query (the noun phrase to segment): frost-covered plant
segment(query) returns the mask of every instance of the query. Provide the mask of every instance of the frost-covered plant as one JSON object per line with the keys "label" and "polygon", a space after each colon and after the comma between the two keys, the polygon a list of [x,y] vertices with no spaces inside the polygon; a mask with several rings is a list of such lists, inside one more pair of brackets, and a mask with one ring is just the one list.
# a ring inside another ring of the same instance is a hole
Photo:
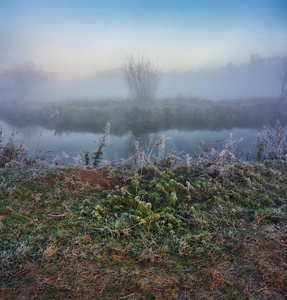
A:
{"label": "frost-covered plant", "polygon": [[152,164],[149,159],[149,158],[146,154],[144,149],[140,148],[139,143],[137,140],[135,143],[136,153],[133,158],[133,167],[136,169],[142,169],[147,166],[151,166]]}
{"label": "frost-covered plant", "polygon": [[[262,134],[257,136],[257,142],[256,147],[257,149],[257,153],[256,157],[258,161],[265,159],[272,159],[270,160],[279,159],[286,159],[287,157],[287,148],[283,148],[283,143],[285,139],[285,135],[279,120],[277,120],[275,126],[274,130],[268,125],[263,126],[263,130]],[[268,145],[270,145],[270,147],[268,150]]]}
{"label": "frost-covered plant", "polygon": [[194,162],[194,161],[190,155],[188,153],[186,156],[186,165],[187,167],[191,167],[191,166]]}
{"label": "frost-covered plant", "polygon": [[68,165],[68,164],[70,160],[70,156],[64,151],[62,151],[62,153],[55,156],[55,157],[52,161],[56,166],[61,165]]}
{"label": "frost-covered plant", "polygon": [[28,153],[24,146],[22,142],[21,142],[16,138],[17,132],[13,132],[5,146],[3,143],[4,139],[2,125],[0,125],[0,166],[1,168],[6,167],[14,167],[12,166],[21,167],[26,166],[29,160]]}
{"label": "frost-covered plant", "polygon": [[239,143],[244,139],[242,138],[240,138],[236,140],[233,139],[233,134],[231,133],[229,138],[226,142],[224,149],[215,157],[214,162],[219,163],[217,162],[229,163],[236,160],[236,157],[235,152],[238,148]]}
{"label": "frost-covered plant", "polygon": [[44,159],[39,158],[35,158],[33,161],[33,166],[37,168],[39,168],[47,166],[49,164],[48,161],[47,161]]}
{"label": "frost-covered plant", "polygon": [[275,126],[275,128],[270,132],[269,133],[268,137],[271,143],[271,149],[267,154],[267,158],[270,159],[280,159],[284,158],[287,154],[287,148],[281,148],[283,147],[283,143],[285,139],[285,137],[284,132],[280,123],[279,120],[277,120]]}
{"label": "frost-covered plant", "polygon": [[85,150],[84,152],[84,156],[85,166],[88,166],[90,161],[89,155],[89,151]]}
{"label": "frost-covered plant", "polygon": [[263,126],[264,130],[262,135],[258,134],[257,137],[257,142],[256,146],[257,150],[256,157],[257,161],[260,161],[264,159],[264,153],[268,144],[268,136],[270,132],[271,129],[269,125],[265,125],[267,126]]}
{"label": "frost-covered plant", "polygon": [[105,198],[93,204],[86,199],[80,206],[80,214],[94,218],[96,222],[115,228],[114,222],[116,222],[116,227],[119,228],[120,224],[129,230],[137,226],[139,226],[146,230],[156,232],[161,235],[169,233],[173,234],[178,231],[184,230],[191,222],[200,226],[201,219],[200,212],[192,206],[196,198],[203,202],[208,201],[209,204],[217,200],[221,188],[203,178],[195,182],[183,181],[183,176],[176,176],[173,172],[168,169],[161,171],[155,167],[149,169],[155,175],[150,180],[146,180],[137,173],[131,178],[129,185],[118,188],[114,191],[110,191]]}
{"label": "frost-covered plant", "polygon": [[223,149],[218,155],[215,159],[214,162],[216,163],[220,162],[225,163],[230,163],[232,161],[236,160],[236,158],[234,154],[228,150],[227,149]]}
{"label": "frost-covered plant", "polygon": [[200,147],[199,145],[200,153],[195,156],[197,160],[197,161],[206,162],[212,161],[215,157],[217,153],[215,149],[216,145],[220,142],[219,140],[209,143],[203,142],[205,141],[200,140]]}
{"label": "frost-covered plant", "polygon": [[148,147],[145,149],[141,148],[138,141],[135,142],[136,153],[133,157],[133,165],[136,170],[141,169],[141,170],[145,167],[149,167],[153,165],[157,165],[162,162],[165,157],[165,161],[164,165],[171,167],[177,157],[175,154],[169,153],[165,154],[166,141],[172,138],[166,137],[164,135],[155,142],[156,135],[152,133],[149,136],[149,140]]}
{"label": "frost-covered plant", "polygon": [[240,138],[235,140],[233,139],[233,135],[231,132],[229,138],[226,142],[225,147],[226,151],[227,150],[235,156],[235,152],[238,148],[239,143],[245,138],[240,137],[242,138]]}
{"label": "frost-covered plant", "polygon": [[158,153],[157,159],[159,160],[163,158],[164,156],[164,151],[166,144],[166,140],[170,139],[169,137],[165,137],[164,135],[155,143]]}
{"label": "frost-covered plant", "polygon": [[82,158],[80,154],[78,153],[76,157],[73,157],[74,163],[77,165],[81,165],[82,163]]}
{"label": "frost-covered plant", "polygon": [[37,150],[35,156],[30,156],[27,150],[21,141],[17,137],[17,132],[13,132],[10,137],[8,141],[5,145],[3,144],[4,138],[3,134],[2,125],[0,125],[0,167],[13,168],[19,168],[31,166],[38,168],[39,167],[43,167],[48,164],[47,159],[49,152],[42,156],[39,146],[38,142]]}
{"label": "frost-covered plant", "polygon": [[[99,166],[100,160],[104,159],[103,158],[103,148],[107,146],[108,145],[107,140],[109,138],[110,132],[110,124],[111,123],[107,122],[104,131],[104,135],[101,137],[98,149],[93,154],[95,155],[91,158],[94,160],[93,163],[93,167],[95,168]],[[87,163],[87,158],[86,161]]]}

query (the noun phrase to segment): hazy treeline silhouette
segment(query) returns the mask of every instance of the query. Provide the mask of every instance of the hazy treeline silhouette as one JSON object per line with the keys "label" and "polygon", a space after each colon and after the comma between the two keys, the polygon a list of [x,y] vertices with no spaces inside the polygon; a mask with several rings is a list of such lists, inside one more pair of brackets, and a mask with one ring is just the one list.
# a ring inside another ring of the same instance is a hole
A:
{"label": "hazy treeline silhouette", "polygon": [[162,84],[161,93],[163,97],[176,96],[175,92],[178,91],[179,95],[186,96],[191,95],[195,97],[216,100],[220,100],[225,99],[230,100],[260,97],[265,98],[277,98],[281,96],[282,82],[282,75],[284,64],[286,57],[272,57],[268,58],[259,58],[252,60],[248,63],[239,65],[235,65],[231,62],[222,68],[201,70],[197,71],[173,72],[162,74]]}
{"label": "hazy treeline silhouette", "polygon": [[38,99],[41,94],[44,100],[45,97],[47,92],[48,92],[47,87],[55,84],[57,81],[56,75],[50,72],[44,71],[39,67],[32,63],[30,64],[25,64],[17,66],[0,74],[0,102],[4,100],[11,99],[17,99],[22,101],[26,101]]}

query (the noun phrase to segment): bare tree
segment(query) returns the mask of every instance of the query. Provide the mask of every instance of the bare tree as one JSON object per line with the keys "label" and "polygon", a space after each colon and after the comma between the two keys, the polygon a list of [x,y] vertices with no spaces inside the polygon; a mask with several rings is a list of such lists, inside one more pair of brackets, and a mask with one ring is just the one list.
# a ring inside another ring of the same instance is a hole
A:
{"label": "bare tree", "polygon": [[50,82],[55,79],[55,75],[44,71],[41,68],[37,67],[33,64],[24,64],[3,72],[0,76],[0,92],[9,93],[14,92],[23,99],[29,97],[31,92],[37,87],[45,83]]}
{"label": "bare tree", "polygon": [[281,84],[281,97],[279,97],[283,100],[286,99],[287,95],[287,58],[286,56],[283,63],[283,67],[282,72],[280,76]]}
{"label": "bare tree", "polygon": [[261,59],[261,58],[258,53],[253,53],[252,55],[251,53],[250,59],[250,63],[254,64],[255,63],[259,62]]}
{"label": "bare tree", "polygon": [[127,57],[126,61],[122,69],[124,75],[124,79],[130,91],[132,98],[136,101],[143,104],[148,103],[154,100],[159,86],[160,80],[160,72],[156,66],[149,60],[148,60],[143,57],[136,61],[133,56],[129,56],[131,57]]}

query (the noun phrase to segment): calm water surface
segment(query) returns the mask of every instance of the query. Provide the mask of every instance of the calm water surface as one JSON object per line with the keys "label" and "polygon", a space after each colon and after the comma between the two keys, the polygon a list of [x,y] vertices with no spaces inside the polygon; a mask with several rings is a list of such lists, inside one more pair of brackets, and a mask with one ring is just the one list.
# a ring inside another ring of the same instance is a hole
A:
{"label": "calm water surface", "polygon": [[[1,121],[5,138],[4,144],[13,132],[17,132],[17,139],[21,140],[31,155],[35,155],[40,148],[43,154],[50,151],[52,157],[60,155],[64,152],[71,157],[75,157],[79,154],[83,156],[85,149],[91,153],[97,149],[99,141],[102,135],[88,132],[67,132],[57,133],[53,130],[43,129],[40,127],[29,127],[19,128],[10,125]],[[251,129],[234,128],[230,129],[225,129],[217,131],[205,130],[180,131],[175,129],[171,130],[160,131],[156,133],[155,141],[164,135],[167,139],[166,141],[165,154],[174,151],[193,156],[198,153],[201,140],[207,143],[219,140],[217,148],[221,150],[229,139],[231,133],[234,140],[243,138],[236,150],[236,155],[244,159],[246,158],[246,153],[249,148],[251,155],[255,155],[256,150],[255,146],[260,129]],[[140,147],[145,148],[148,144],[148,134],[139,134],[135,136],[130,130],[125,134],[120,136],[111,134],[109,138],[109,142],[108,146],[104,148],[104,159],[123,158],[125,159],[136,152],[134,144],[136,140],[140,143]],[[287,133],[287,125],[283,128]]]}

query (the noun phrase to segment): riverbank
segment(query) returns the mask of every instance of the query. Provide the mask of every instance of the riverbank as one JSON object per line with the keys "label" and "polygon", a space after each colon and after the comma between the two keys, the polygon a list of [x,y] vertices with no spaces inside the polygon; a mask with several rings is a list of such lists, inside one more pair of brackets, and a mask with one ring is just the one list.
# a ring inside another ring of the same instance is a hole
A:
{"label": "riverbank", "polygon": [[188,99],[172,99],[163,101],[156,101],[147,106],[143,106],[130,101],[114,101],[110,100],[96,101],[87,101],[77,100],[54,103],[10,101],[0,104],[0,118],[9,123],[16,126],[35,125],[39,125],[45,128],[52,129],[59,131],[78,131],[100,132],[107,122],[110,123],[114,134],[123,134],[130,130],[134,133],[147,133],[176,128],[184,130],[203,129],[219,130],[225,128],[239,127],[240,128],[260,128],[266,124],[274,124],[278,118],[282,125],[286,125],[287,105],[284,101],[272,99],[256,99],[232,101],[219,101]]}
{"label": "riverbank", "polygon": [[287,161],[267,161],[252,164],[246,163],[224,164],[219,161],[211,163],[198,162],[190,167],[181,167],[170,170],[166,168],[143,168],[137,172],[123,165],[119,168],[94,169],[90,167],[66,168],[52,167],[33,169],[1,169],[0,174],[0,299],[62,298],[75,299],[258,299],[285,299],[287,283],[286,247],[287,237]]}

